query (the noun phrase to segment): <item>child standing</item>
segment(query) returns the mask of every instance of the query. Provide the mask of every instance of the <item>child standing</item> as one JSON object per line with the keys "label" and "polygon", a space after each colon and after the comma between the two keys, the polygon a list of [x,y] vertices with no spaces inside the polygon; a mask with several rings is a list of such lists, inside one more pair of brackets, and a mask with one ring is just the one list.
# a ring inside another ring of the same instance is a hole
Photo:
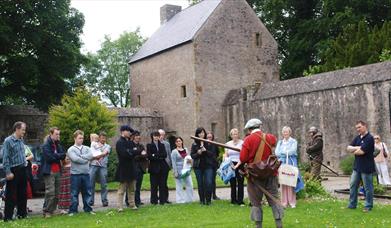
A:
{"label": "child standing", "polygon": [[62,163],[62,167],[60,181],[60,186],[58,207],[61,211],[61,214],[67,214],[70,206],[71,204],[71,175],[70,171],[71,167],[71,162],[68,156],[67,156]]}

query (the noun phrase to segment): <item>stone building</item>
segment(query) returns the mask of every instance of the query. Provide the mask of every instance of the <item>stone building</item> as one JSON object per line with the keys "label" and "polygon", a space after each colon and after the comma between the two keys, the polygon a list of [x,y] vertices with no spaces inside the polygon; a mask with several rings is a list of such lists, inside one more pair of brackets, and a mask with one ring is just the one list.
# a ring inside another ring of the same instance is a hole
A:
{"label": "stone building", "polygon": [[271,83],[258,87],[250,87],[231,91],[225,100],[224,109],[226,124],[227,128],[243,126],[248,119],[256,117],[261,118],[264,123],[263,130],[282,136],[281,131],[282,127],[286,125],[292,127],[293,135],[298,141],[300,148],[301,161],[306,161],[305,149],[308,141],[307,132],[310,126],[316,126],[322,131],[324,139],[324,163],[329,165],[336,170],[340,170],[339,163],[347,155],[346,148],[356,134],[355,127],[356,120],[363,120],[367,122],[371,133],[380,135],[387,144],[391,146],[391,130],[390,126],[391,106],[391,61],[368,65],[342,70],[324,73],[307,77]]}
{"label": "stone building", "polygon": [[178,6],[166,5],[161,8],[161,26],[130,60],[131,99],[133,107],[147,107],[162,113],[164,120],[164,127],[172,134],[182,136],[187,142],[189,135],[193,135],[196,127],[202,126],[208,130],[213,130],[219,140],[226,141],[226,131],[222,106],[225,98],[230,90],[248,86],[252,84],[262,84],[278,81],[279,75],[279,70],[277,62],[277,43],[245,0],[205,0],[183,10]]}

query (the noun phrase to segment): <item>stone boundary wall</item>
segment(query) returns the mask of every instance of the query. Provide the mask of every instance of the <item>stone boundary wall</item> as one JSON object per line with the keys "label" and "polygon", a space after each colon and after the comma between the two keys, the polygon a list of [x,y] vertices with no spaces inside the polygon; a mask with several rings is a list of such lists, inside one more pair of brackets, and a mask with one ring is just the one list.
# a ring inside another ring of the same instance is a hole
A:
{"label": "stone boundary wall", "polygon": [[301,160],[306,161],[305,149],[308,141],[307,132],[310,126],[315,126],[321,129],[324,136],[324,163],[329,165],[336,170],[340,170],[339,163],[347,154],[344,150],[356,134],[354,127],[356,121],[360,119],[368,122],[370,131],[381,135],[384,142],[391,146],[390,117],[391,61],[314,75],[310,77],[300,78],[262,85],[258,88],[254,86],[243,89],[231,91],[227,97],[223,108],[225,115],[227,130],[236,127],[243,129],[246,120],[256,117],[264,122],[264,130],[282,137],[281,132],[282,127],[286,125],[291,127],[293,131],[293,137],[298,140]]}

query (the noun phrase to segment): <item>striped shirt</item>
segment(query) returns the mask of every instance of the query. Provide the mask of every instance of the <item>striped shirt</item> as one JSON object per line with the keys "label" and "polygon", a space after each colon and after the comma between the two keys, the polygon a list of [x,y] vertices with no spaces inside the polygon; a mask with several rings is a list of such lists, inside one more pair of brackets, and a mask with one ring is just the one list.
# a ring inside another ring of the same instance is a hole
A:
{"label": "striped shirt", "polygon": [[5,171],[7,175],[11,173],[11,168],[16,166],[25,165],[26,161],[25,156],[25,148],[24,143],[22,139],[17,139],[14,134],[5,139],[3,147],[3,166]]}

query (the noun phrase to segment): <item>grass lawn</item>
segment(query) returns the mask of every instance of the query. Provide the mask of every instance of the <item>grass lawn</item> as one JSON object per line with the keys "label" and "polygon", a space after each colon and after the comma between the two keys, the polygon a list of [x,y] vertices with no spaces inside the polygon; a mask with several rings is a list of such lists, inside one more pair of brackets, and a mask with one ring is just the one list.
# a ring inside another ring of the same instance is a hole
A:
{"label": "grass lawn", "polygon": [[[122,213],[118,213],[114,210],[110,210],[92,215],[81,213],[72,217],[66,216],[60,216],[44,219],[40,216],[5,224],[0,223],[0,227],[112,227],[201,227],[253,227],[249,217],[250,207],[241,207],[232,205],[227,201],[218,201],[209,206],[202,206],[197,203],[179,205],[177,204],[160,206],[146,206],[141,208],[137,211],[126,210]],[[363,206],[361,201],[357,210],[346,209],[347,202],[333,199],[325,199],[323,200],[298,200],[297,208],[285,210],[284,227],[344,227],[348,228],[355,227],[391,227],[391,206],[377,205],[370,213],[364,213],[360,210]],[[270,207],[264,207],[264,227],[274,227],[274,223]]]}
{"label": "grass lawn", "polygon": [[[150,190],[150,178],[149,174],[145,174],[143,180],[142,186],[142,190]],[[175,189],[175,180],[173,176],[172,171],[170,171],[168,178],[168,185],[169,189]],[[228,185],[226,185],[224,183],[218,175],[216,177],[216,183],[217,187],[229,187],[229,182]],[[111,190],[117,190],[118,188],[118,182],[111,182],[109,183],[108,184],[108,189]],[[194,172],[191,173],[194,188],[197,188],[198,185],[197,184],[196,178]],[[100,184],[98,183],[96,183],[95,188],[96,190],[100,190]]]}

